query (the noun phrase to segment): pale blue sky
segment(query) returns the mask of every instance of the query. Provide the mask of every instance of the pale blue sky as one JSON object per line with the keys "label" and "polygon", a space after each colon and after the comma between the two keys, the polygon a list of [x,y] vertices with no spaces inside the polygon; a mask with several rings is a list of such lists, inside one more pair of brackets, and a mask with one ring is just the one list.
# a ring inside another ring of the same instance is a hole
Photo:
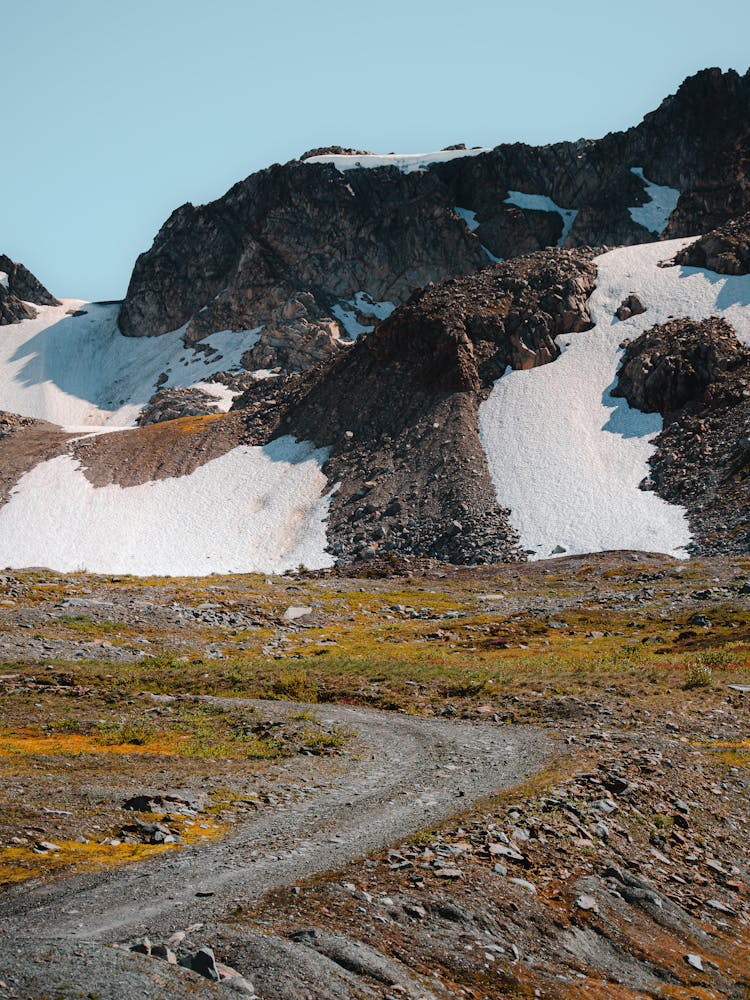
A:
{"label": "pale blue sky", "polygon": [[746,72],[749,57],[750,5],[746,0],[515,0],[348,0],[0,0],[1,80],[4,99],[0,171],[0,251],[26,263],[59,295],[111,299],[123,296],[135,256],[149,246],[159,226],[179,203],[210,201],[253,170],[294,157],[310,147],[334,143],[377,151],[424,152],[456,142],[491,146],[503,141],[546,142],[596,136],[634,124],[689,74],[711,64]]}

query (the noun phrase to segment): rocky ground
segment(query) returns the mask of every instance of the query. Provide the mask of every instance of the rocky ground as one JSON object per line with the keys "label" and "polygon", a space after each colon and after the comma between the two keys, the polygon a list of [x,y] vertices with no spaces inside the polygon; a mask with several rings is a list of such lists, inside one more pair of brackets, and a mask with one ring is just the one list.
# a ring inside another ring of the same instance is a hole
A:
{"label": "rocky ground", "polygon": [[[631,552],[500,567],[456,569],[436,563],[369,564],[367,578],[350,573],[164,581],[27,572],[4,577],[0,610],[2,684],[0,874],[6,943],[0,947],[0,996],[207,996],[230,987],[263,997],[744,997],[750,987],[747,886],[750,563],[743,558],[681,562]],[[518,784],[504,791],[493,753],[507,759]],[[524,732],[526,778],[520,780],[512,749]],[[335,707],[336,702],[373,706],[378,712]]]}

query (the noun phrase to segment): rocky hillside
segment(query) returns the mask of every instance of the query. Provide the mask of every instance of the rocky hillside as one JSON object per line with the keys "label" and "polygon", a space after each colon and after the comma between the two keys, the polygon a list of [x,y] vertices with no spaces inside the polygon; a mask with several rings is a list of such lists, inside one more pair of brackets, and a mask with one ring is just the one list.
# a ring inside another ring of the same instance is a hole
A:
{"label": "rocky hillside", "polygon": [[271,167],[248,177],[212,204],[177,208],[136,263],[120,317],[121,330],[128,336],[156,336],[187,324],[186,338],[193,342],[219,329],[252,330],[261,333],[248,361],[256,367],[304,368],[339,349],[349,334],[372,326],[422,284],[480,270],[492,257],[506,258],[557,244],[566,246],[638,244],[664,236],[696,235],[750,207],[747,164],[750,141],[750,77],[708,69],[690,78],[639,125],[623,133],[541,147],[509,143],[484,152],[459,149],[418,162],[351,152],[313,150],[305,159]]}

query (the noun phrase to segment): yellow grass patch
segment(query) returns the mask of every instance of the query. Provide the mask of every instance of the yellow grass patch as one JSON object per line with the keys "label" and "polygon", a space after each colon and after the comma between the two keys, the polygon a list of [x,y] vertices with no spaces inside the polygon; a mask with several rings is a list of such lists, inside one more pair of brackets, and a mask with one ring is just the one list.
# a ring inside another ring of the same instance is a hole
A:
{"label": "yellow grass patch", "polygon": [[201,843],[219,838],[223,834],[224,826],[208,816],[201,815],[193,819],[170,819],[170,828],[181,837],[182,843],[157,844],[94,842],[83,843],[71,840],[53,841],[60,850],[36,852],[33,845],[12,845],[0,850],[0,886],[15,883],[65,870],[69,873],[82,872],[104,867],[111,867],[143,860],[166,851],[177,849],[188,844]]}
{"label": "yellow grass patch", "polygon": [[33,755],[127,754],[174,755],[179,753],[180,743],[189,742],[189,737],[181,736],[169,736],[158,742],[109,744],[91,736],[76,734],[64,734],[52,736],[15,734],[11,735],[0,735],[0,756]]}

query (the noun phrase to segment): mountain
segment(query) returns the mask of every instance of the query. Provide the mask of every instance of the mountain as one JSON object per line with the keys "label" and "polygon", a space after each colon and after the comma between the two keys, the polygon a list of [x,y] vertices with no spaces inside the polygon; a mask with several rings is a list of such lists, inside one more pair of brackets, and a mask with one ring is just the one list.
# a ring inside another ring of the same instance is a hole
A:
{"label": "mountain", "polygon": [[0,563],[111,572],[192,574],[330,566],[335,562],[425,556],[456,563],[496,562],[629,547],[672,554],[743,552],[750,548],[750,496],[745,473],[750,457],[750,208],[746,167],[750,138],[750,77],[708,69],[689,79],[638,126],[603,138],[534,148],[520,144],[399,156],[327,148],[252,175],[210,206],[178,208],[137,263],[123,304],[57,300],[21,265],[0,257]]}
{"label": "mountain", "polygon": [[301,369],[340,348],[343,336],[369,326],[425,283],[480,270],[489,259],[509,257],[550,246],[619,245],[704,233],[750,207],[750,77],[708,69],[691,78],[637,127],[599,139],[532,147],[518,143],[489,150],[453,148],[436,154],[401,157],[322,151],[253,174],[215,202],[199,207],[184,204],[166,221],[151,247],[136,263],[120,316],[121,331],[128,336],[157,336],[187,324],[185,335],[191,343],[218,329],[259,330],[260,340],[252,349],[253,364]]}

